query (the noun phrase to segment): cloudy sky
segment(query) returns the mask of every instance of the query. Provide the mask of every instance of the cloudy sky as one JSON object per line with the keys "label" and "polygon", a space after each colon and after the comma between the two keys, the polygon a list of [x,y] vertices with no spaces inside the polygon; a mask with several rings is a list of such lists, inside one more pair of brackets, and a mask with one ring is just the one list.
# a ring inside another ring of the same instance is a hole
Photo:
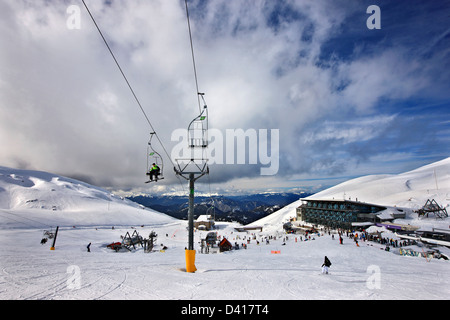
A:
{"label": "cloudy sky", "polygon": [[[209,112],[209,126],[225,136],[226,130],[279,130],[279,167],[275,175],[261,176],[262,161],[255,164],[211,164],[209,176],[198,181],[199,191],[226,192],[265,190],[287,190],[332,185],[360,175],[403,172],[450,156],[450,1],[302,0],[188,0],[199,87],[204,92]],[[140,101],[145,112],[164,145],[153,144],[165,157],[165,180],[157,184],[145,184],[147,143],[152,131],[80,0],[2,0],[0,4],[0,165],[16,168],[42,170],[77,178],[113,190],[142,190],[150,193],[187,190],[186,182],[177,180],[162,146],[170,153],[179,141],[170,141],[174,130],[184,128],[199,114],[184,0],[137,0],[117,1],[85,0]],[[369,29],[366,25],[372,14],[366,11],[371,4],[380,7],[380,29]],[[247,155],[255,151],[255,146],[248,146]]]}

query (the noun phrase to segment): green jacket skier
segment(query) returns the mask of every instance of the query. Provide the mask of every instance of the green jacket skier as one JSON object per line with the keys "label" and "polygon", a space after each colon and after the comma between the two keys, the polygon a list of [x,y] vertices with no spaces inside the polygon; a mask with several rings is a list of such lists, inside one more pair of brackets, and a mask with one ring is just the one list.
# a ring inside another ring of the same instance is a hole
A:
{"label": "green jacket skier", "polygon": [[160,168],[154,163],[153,162],[152,167],[149,173],[150,179],[152,182],[153,180],[153,176],[155,177],[155,181],[157,181],[157,177],[160,173]]}

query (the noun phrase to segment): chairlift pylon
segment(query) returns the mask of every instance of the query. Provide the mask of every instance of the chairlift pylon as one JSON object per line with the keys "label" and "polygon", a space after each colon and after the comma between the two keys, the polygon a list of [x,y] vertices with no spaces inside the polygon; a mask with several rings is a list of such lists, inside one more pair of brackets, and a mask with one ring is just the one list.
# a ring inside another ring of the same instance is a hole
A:
{"label": "chairlift pylon", "polygon": [[147,152],[147,168],[146,175],[149,176],[149,180],[145,183],[155,182],[164,179],[163,172],[163,159],[161,155],[154,149],[152,145],[152,141],[153,137],[156,133],[152,132],[148,143]]}
{"label": "chairlift pylon", "polygon": [[204,93],[198,93],[198,97],[202,99],[204,104],[203,108],[198,116],[193,119],[189,124],[187,134],[188,149],[190,149],[190,157],[186,158],[176,159],[177,165],[174,169],[177,175],[183,176],[192,173],[204,175],[209,173],[209,169],[207,165],[208,160],[206,153],[206,149],[208,146],[208,109],[204,97]]}

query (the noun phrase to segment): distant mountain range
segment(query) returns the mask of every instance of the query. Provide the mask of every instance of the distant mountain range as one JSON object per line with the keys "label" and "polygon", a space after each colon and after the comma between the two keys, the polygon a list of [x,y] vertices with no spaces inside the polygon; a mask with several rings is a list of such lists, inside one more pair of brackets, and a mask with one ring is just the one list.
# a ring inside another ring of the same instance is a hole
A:
{"label": "distant mountain range", "polygon": [[[196,196],[194,206],[194,219],[201,215],[208,214],[215,215],[215,221],[236,221],[242,224],[247,224],[253,222],[266,216],[301,198],[309,196],[312,194],[304,192],[305,193],[266,193],[245,195],[229,196],[215,196],[211,197],[201,196]],[[166,196],[141,195],[137,196],[130,196],[128,199],[144,206],[166,214],[179,219],[187,219],[188,211],[188,196]]]}

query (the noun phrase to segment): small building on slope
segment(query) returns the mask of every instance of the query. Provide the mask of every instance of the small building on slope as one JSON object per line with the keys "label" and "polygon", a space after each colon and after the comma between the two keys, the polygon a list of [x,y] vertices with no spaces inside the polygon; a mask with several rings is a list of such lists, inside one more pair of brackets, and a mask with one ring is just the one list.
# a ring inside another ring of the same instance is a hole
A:
{"label": "small building on slope", "polygon": [[200,215],[194,223],[194,227],[198,229],[199,230],[210,230],[214,228],[215,224],[213,217],[210,215]]}

